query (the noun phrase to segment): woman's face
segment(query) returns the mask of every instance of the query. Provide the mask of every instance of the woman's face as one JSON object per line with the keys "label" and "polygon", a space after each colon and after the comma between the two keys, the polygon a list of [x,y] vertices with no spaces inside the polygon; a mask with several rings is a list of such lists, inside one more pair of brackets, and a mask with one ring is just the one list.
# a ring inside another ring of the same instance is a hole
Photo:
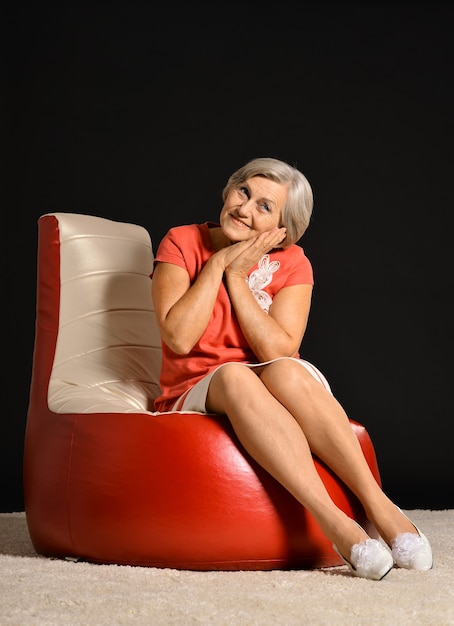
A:
{"label": "woman's face", "polygon": [[220,222],[223,233],[232,243],[245,240],[281,225],[281,215],[287,199],[287,186],[262,177],[255,176],[230,190],[220,214]]}

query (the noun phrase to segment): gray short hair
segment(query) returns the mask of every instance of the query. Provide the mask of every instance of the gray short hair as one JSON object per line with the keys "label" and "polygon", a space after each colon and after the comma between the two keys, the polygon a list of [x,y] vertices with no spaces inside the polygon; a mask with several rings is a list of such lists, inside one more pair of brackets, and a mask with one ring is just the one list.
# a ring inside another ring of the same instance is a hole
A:
{"label": "gray short hair", "polygon": [[288,190],[287,202],[282,211],[281,222],[280,226],[285,226],[287,233],[286,238],[280,247],[287,247],[297,242],[302,236],[308,227],[310,222],[313,206],[313,195],[311,187],[308,181],[301,171],[285,162],[274,158],[256,158],[247,163],[232,174],[222,192],[222,197],[224,201],[230,191],[250,178],[256,176],[263,177],[287,186]]}

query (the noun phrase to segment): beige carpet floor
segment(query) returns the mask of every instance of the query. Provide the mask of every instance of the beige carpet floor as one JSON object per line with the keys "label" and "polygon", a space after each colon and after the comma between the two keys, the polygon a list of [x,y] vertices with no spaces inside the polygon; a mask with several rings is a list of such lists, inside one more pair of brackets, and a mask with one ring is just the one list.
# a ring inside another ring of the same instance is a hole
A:
{"label": "beige carpet floor", "polygon": [[59,626],[110,626],[131,624],[153,626],[206,624],[216,626],[230,625],[241,626],[380,626],[454,626],[454,510],[413,510],[406,513],[431,540],[435,562],[432,571],[422,572],[394,569],[380,582],[353,577],[344,566],[312,571],[278,571],[201,572],[109,565],[101,565],[44,558],[35,553],[29,537],[24,512],[0,514],[0,626],[30,626],[34,625]]}

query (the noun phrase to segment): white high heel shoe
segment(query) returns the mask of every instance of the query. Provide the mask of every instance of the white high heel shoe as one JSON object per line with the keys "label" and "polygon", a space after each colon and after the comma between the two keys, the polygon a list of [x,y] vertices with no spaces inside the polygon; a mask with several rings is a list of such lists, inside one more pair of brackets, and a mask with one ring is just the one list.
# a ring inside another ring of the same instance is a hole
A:
{"label": "white high heel shoe", "polygon": [[427,538],[405,514],[399,507],[397,507],[402,514],[412,523],[417,533],[403,533],[399,534],[391,541],[392,557],[397,567],[425,571],[430,570],[433,566],[433,557],[431,547]]}
{"label": "white high heel shoe", "polygon": [[353,574],[356,576],[373,580],[381,580],[387,575],[394,565],[393,557],[389,548],[383,543],[376,539],[369,538],[353,545],[351,549],[350,560],[348,560],[340,553],[335,544],[331,545],[335,551],[348,566]]}

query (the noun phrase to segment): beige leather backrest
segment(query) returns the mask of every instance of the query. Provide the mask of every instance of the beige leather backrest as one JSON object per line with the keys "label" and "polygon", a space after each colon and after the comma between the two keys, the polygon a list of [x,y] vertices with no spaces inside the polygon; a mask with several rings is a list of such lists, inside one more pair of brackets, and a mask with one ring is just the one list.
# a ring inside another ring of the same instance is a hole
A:
{"label": "beige leather backrest", "polygon": [[150,276],[153,264],[152,244],[148,231],[140,226],[88,215],[65,213],[52,213],[59,221],[60,243],[60,269],[61,295],[59,328],[54,362],[49,387],[48,398],[49,408],[58,413],[130,412],[153,411],[152,401],[159,394],[159,372],[161,364],[161,345],[152,305]]}

